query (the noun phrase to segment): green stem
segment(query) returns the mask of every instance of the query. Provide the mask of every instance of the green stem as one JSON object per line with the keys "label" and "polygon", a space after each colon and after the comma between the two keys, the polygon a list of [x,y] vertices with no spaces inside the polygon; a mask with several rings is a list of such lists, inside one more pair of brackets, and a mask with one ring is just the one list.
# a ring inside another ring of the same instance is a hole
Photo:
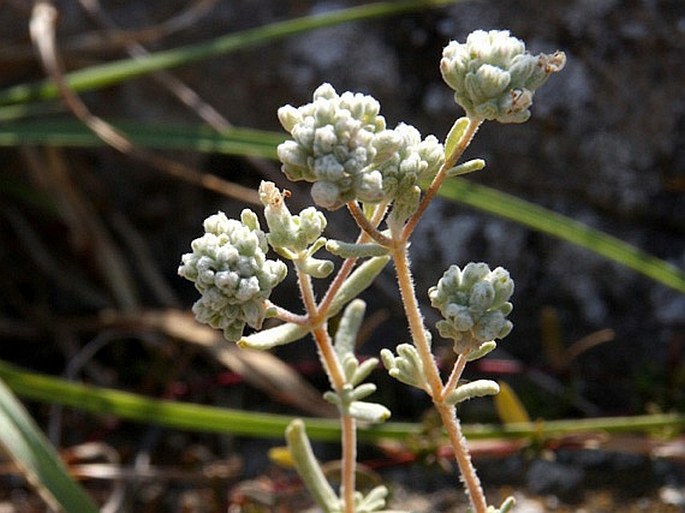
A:
{"label": "green stem", "polygon": [[[153,53],[135,60],[128,59],[95,66],[73,72],[65,76],[70,88],[77,92],[105,87],[146,74],[176,67],[205,59],[227,54],[242,48],[270,43],[276,40],[308,31],[353,21],[358,21],[448,5],[459,0],[401,0],[397,1],[378,2],[316,15],[291,19],[220,37],[204,43]],[[47,99],[57,97],[58,93],[54,84],[48,81],[35,84],[23,84],[0,91],[0,104],[26,102],[38,98]]]}
{"label": "green stem", "polygon": [[[161,400],[123,391],[71,382],[61,378],[23,369],[0,360],[0,377],[19,396],[46,404],[58,404],[99,415],[194,432],[220,433],[263,438],[279,438],[292,419],[291,415],[269,414],[166,400]],[[685,413],[667,413],[639,416],[552,420],[518,424],[464,426],[464,434],[474,440],[545,438],[596,432],[613,434],[628,433],[668,433],[675,435],[685,429]],[[422,430],[421,424],[388,422],[359,431],[359,438],[367,443],[386,439],[404,440],[409,436],[417,436]],[[341,438],[339,420],[306,418],[308,435],[313,440],[332,442]]]}

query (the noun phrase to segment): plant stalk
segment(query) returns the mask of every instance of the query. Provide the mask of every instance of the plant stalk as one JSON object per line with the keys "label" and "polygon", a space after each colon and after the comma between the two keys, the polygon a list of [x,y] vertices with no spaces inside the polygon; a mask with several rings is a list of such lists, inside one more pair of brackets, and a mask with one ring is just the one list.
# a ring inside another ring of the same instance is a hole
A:
{"label": "plant stalk", "polygon": [[444,397],[455,388],[466,362],[462,355],[458,358],[446,386],[444,386],[431,350],[430,343],[419,306],[412,277],[408,252],[408,240],[428,205],[437,193],[445,179],[448,170],[454,166],[469,145],[482,121],[477,119],[469,119],[469,123],[453,152],[448,156],[422,199],[417,210],[408,220],[400,233],[391,229],[393,244],[391,253],[396,269],[398,285],[413,341],[421,359],[432,399],[446,430],[458,464],[466,491],[475,513],[487,513],[487,503],[480,481],[472,464],[467,444],[462,432],[459,420],[456,415],[456,407],[445,404]]}
{"label": "plant stalk", "polygon": [[482,120],[469,118],[469,124],[466,128],[463,135],[451,155],[446,155],[445,161],[436,175],[423,197],[415,213],[409,218],[402,231],[401,239],[407,241],[413,232],[427,207],[438,192],[444,181],[448,172],[456,163],[461,157],[473,138],[482,123]]}
{"label": "plant stalk", "polygon": [[[300,270],[300,266],[295,262],[300,290],[305,308],[309,316],[312,334],[316,343],[319,354],[332,386],[338,394],[342,394],[346,381],[342,367],[336,355],[330,335],[327,330],[325,312],[321,312],[316,302],[310,276]],[[354,513],[355,507],[354,499],[356,471],[356,421],[348,414],[341,412],[341,433],[342,461],[341,490],[344,509],[344,513]]]}
{"label": "plant stalk", "polygon": [[456,408],[443,403],[443,386],[437,365],[434,359],[424,325],[423,318],[419,308],[410,268],[406,242],[402,242],[391,252],[396,270],[398,283],[411,335],[422,362],[433,401],[447,432],[451,444],[460,470],[465,489],[469,497],[475,513],[487,513],[487,504],[480,481],[472,464],[466,441],[462,433],[459,421],[456,415]]}

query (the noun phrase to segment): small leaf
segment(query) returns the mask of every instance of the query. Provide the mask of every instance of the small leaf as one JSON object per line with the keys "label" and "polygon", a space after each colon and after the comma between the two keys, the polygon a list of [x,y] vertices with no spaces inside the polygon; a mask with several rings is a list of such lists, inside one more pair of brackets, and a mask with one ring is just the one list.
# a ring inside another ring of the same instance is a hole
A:
{"label": "small leaf", "polygon": [[497,395],[501,389],[495,381],[483,379],[471,382],[459,386],[446,397],[445,402],[452,405],[477,397],[483,397],[491,395]]}
{"label": "small leaf", "polygon": [[450,178],[467,174],[477,171],[482,170],[486,165],[484,159],[472,159],[448,170],[446,174],[447,177]]}
{"label": "small leaf", "polygon": [[505,382],[499,380],[500,392],[494,399],[495,406],[500,419],[504,424],[523,423],[530,423],[530,417],[524,406],[512,388]]}
{"label": "small leaf", "polygon": [[305,430],[304,422],[300,419],[294,419],[288,427],[285,434],[289,449],[293,457],[293,461],[299,475],[315,502],[327,513],[339,512],[340,500],[327,480],[314,454]]}
{"label": "small leaf", "polygon": [[384,406],[380,404],[361,401],[354,401],[349,405],[348,414],[358,420],[374,423],[380,423],[390,418],[391,412]]}
{"label": "small leaf", "polygon": [[331,303],[329,310],[329,316],[336,315],[343,307],[347,303],[361,294],[364,290],[370,286],[383,269],[390,259],[389,256],[373,257],[362,264],[352,273],[341,287]]}
{"label": "small leaf", "polygon": [[388,493],[387,487],[380,485],[367,492],[369,493],[361,500],[357,506],[357,513],[371,513],[379,510],[385,506]]}
{"label": "small leaf", "polygon": [[326,249],[332,254],[344,258],[365,258],[382,256],[388,254],[388,249],[376,243],[350,243],[342,241],[330,240],[326,244]]}
{"label": "small leaf", "polygon": [[484,342],[479,348],[472,351],[466,354],[467,362],[471,362],[481,358],[487,355],[497,347],[497,343],[493,340],[493,341]]}
{"label": "small leaf", "polygon": [[356,386],[358,384],[368,377],[371,372],[377,367],[379,362],[377,358],[369,358],[361,363],[357,368],[352,376],[350,380],[352,384]]}
{"label": "small leaf", "polygon": [[315,278],[325,278],[331,274],[334,269],[334,265],[332,261],[310,257],[302,261],[299,267],[303,272]]}
{"label": "small leaf", "polygon": [[[344,363],[347,355],[354,355],[357,336],[362,323],[366,307],[366,303],[360,299],[355,299],[349,303],[345,309],[338,326],[334,341],[334,347],[340,361]],[[355,372],[359,362],[352,370]]]}
{"label": "small leaf", "polygon": [[242,348],[248,348],[260,350],[266,350],[301,339],[309,333],[309,327],[290,323],[284,323],[284,324],[271,328],[259,331],[247,336],[242,337],[236,344]]}
{"label": "small leaf", "polygon": [[465,117],[461,117],[455,121],[448,134],[445,141],[445,155],[447,160],[451,156],[459,144],[470,122],[469,118]]}
{"label": "small leaf", "polygon": [[353,400],[360,400],[374,393],[377,388],[375,384],[371,383],[363,383],[357,387],[353,390],[350,396]]}

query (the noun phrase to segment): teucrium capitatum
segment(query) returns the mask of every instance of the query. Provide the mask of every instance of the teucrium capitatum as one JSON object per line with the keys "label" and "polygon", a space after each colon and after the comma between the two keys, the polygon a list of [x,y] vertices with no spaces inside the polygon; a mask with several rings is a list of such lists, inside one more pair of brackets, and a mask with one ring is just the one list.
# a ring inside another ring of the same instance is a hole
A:
{"label": "teucrium capitatum", "polygon": [[[355,353],[366,305],[356,297],[369,286],[392,259],[412,342],[381,350],[382,363],[393,378],[428,393],[443,423],[475,513],[506,513],[513,505],[513,499],[506,499],[498,509],[487,505],[454,410],[464,400],[497,394],[500,385],[484,378],[464,384],[460,379],[466,363],[486,356],[513,328],[509,315],[514,285],[507,270],[482,263],[451,266],[428,292],[431,304],[443,315],[436,327],[441,336],[452,340],[457,357],[449,377],[444,380],[432,352],[432,334],[426,329],[415,291],[408,253],[409,237],[444,180],[483,169],[486,163],[481,159],[459,162],[482,122],[490,120],[513,124],[528,120],[535,90],[566,63],[564,53],[530,55],[522,42],[504,31],[474,31],[463,43],[451,42],[444,50],[439,69],[467,115],[455,121],[443,145],[432,135],[423,138],[417,129],[403,122],[388,129],[378,101],[369,95],[350,92],[339,93],[327,82],[315,89],[311,102],[298,107],[287,105],[278,110],[278,119],[291,137],[277,147],[278,156],[287,179],[312,183],[311,196],[316,205],[330,211],[345,206],[361,231],[353,240],[326,240],[327,221],[324,213],[310,206],[293,215],[285,203],[290,194],[270,182],[262,182],[259,191],[268,230],[262,231],[255,213],[245,209],[240,220],[229,219],[221,212],[206,219],[204,235],[192,242],[192,252],[183,256],[179,274],[194,282],[201,296],[192,309],[199,320],[224,331],[225,337],[243,347],[263,350],[290,343],[311,332],[332,388],[323,397],[338,407],[341,421],[342,470],[339,494],[329,483],[315,457],[301,420],[294,420],[285,433],[297,470],[320,508],[327,513],[370,513],[384,508],[388,489],[379,485],[364,496],[355,490],[356,440],[357,423],[381,423],[391,415],[387,407],[367,400],[377,387],[366,381],[378,366],[377,358],[362,359]],[[297,314],[271,302],[271,290],[286,277],[286,264],[267,258],[268,245],[294,267],[305,314]],[[266,316],[281,319],[285,323],[243,337],[245,324],[259,330]],[[318,299],[312,281],[333,276],[322,298]],[[334,339],[327,324],[344,308]],[[325,249],[332,255],[331,259],[314,256]],[[337,259],[344,259],[334,276]]]}

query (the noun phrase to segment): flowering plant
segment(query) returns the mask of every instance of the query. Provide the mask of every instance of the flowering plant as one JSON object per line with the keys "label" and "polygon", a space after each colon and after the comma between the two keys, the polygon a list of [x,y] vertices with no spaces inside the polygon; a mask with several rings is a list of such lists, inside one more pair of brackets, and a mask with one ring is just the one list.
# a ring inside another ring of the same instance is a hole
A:
{"label": "flowering plant", "polygon": [[[366,380],[379,362],[374,357],[361,362],[355,354],[355,340],[364,315],[365,303],[356,298],[392,259],[412,341],[381,351],[381,360],[391,376],[428,394],[440,416],[454,452],[474,513],[503,513],[511,509],[514,499],[506,499],[498,508],[488,506],[456,414],[456,405],[464,400],[499,393],[498,384],[486,379],[460,385],[464,365],[489,353],[513,328],[508,318],[514,286],[507,270],[478,262],[449,268],[427,295],[444,318],[435,325],[440,336],[452,340],[457,359],[446,381],[442,379],[433,356],[431,332],[426,328],[413,283],[408,248],[413,230],[445,179],[484,168],[482,159],[457,164],[483,121],[518,123],[528,120],[534,93],[552,73],[564,68],[564,53],[530,55],[522,42],[505,31],[477,31],[468,36],[466,43],[450,42],[444,50],[440,68],[445,82],[453,89],[456,102],[466,111],[466,117],[457,119],[442,145],[435,136],[422,137],[417,129],[404,123],[388,129],[378,102],[370,96],[348,92],[338,94],[330,84],[322,84],[313,94],[312,102],[299,107],[285,106],[278,110],[279,121],[292,137],[277,148],[283,171],[289,180],[312,182],[311,195],[316,206],[330,210],[346,207],[361,231],[353,242],[325,238],[326,216],[312,206],[293,216],[285,204],[288,194],[271,182],[262,182],[259,192],[268,231],[262,231],[255,213],[245,209],[240,221],[227,219],[222,212],[205,220],[205,235],[192,242],[192,252],[183,256],[179,274],[194,282],[201,296],[192,309],[199,321],[223,330],[225,337],[245,348],[268,349],[312,334],[332,388],[323,397],[339,408],[342,431],[342,475],[339,493],[328,483],[313,454],[302,420],[292,421],[285,434],[298,472],[321,509],[327,513],[369,513],[385,509],[387,489],[380,485],[364,495],[356,491],[355,480],[357,424],[384,422],[391,414],[385,406],[366,400],[377,388]],[[299,315],[269,301],[271,291],[286,276],[286,263],[265,257],[269,246],[282,258],[290,262],[296,273],[305,313]],[[328,278],[337,268],[332,259],[315,256],[323,249],[342,260],[321,301],[316,300],[312,280]],[[284,320],[282,325],[246,335],[242,332],[246,325],[259,331],[266,316]],[[345,308],[334,337],[329,331],[327,320]]]}

